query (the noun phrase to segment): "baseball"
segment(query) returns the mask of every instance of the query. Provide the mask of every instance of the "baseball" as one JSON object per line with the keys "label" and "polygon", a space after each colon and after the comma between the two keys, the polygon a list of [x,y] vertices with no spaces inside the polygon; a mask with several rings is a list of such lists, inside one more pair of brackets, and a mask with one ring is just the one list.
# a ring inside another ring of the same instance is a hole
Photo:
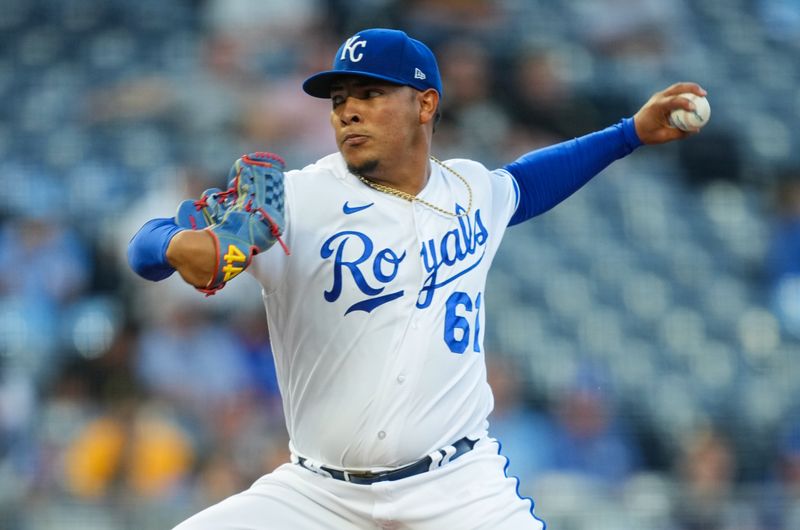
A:
{"label": "baseball", "polygon": [[695,103],[695,111],[689,111],[682,109],[678,109],[671,112],[669,121],[671,126],[684,131],[689,131],[700,128],[706,125],[710,117],[710,106],[708,100],[704,97],[698,96],[692,93],[686,93],[678,95]]}

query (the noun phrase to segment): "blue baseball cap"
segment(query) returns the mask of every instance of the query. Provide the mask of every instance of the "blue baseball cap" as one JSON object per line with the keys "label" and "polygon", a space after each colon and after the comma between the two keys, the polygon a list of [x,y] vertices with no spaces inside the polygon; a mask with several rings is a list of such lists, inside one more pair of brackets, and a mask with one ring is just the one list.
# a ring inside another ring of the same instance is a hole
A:
{"label": "blue baseball cap", "polygon": [[339,49],[334,59],[332,69],[315,74],[306,79],[302,85],[305,92],[312,96],[329,99],[331,82],[337,77],[344,75],[353,75],[374,78],[402,85],[407,85],[422,91],[433,88],[442,96],[441,79],[434,54],[425,44],[408,36],[404,31],[378,28],[360,31],[346,40]]}

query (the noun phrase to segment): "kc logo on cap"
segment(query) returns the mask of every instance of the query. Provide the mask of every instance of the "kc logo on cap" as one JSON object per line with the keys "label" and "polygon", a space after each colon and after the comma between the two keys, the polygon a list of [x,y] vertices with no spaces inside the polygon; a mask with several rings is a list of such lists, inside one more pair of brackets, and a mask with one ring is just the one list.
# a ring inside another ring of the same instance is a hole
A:
{"label": "kc logo on cap", "polygon": [[380,80],[395,84],[410,86],[420,91],[435,89],[442,98],[442,89],[440,76],[434,53],[423,43],[410,37],[402,31],[391,29],[375,28],[361,31],[346,39],[334,57],[332,69],[314,74],[304,81],[303,90],[310,95],[321,98],[329,98],[331,83],[337,78],[344,76],[361,76]]}
{"label": "kc logo on cap", "polygon": [[346,55],[349,55],[349,60],[352,62],[359,62],[364,56],[363,52],[356,53],[356,49],[366,47],[367,41],[365,40],[361,40],[361,35],[356,35],[349,38],[342,47],[342,51],[340,56],[340,60],[346,60]]}

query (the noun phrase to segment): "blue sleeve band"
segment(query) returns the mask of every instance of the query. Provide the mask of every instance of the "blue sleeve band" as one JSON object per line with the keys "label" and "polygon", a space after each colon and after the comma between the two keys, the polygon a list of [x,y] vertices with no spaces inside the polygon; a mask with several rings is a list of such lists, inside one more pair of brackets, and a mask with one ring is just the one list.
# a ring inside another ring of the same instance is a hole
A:
{"label": "blue sleeve band", "polygon": [[625,118],[618,123],[603,130],[528,153],[504,167],[515,179],[519,188],[519,204],[509,223],[510,227],[547,211],[571,195],[614,161],[627,155],[642,144],[636,133],[633,118]]}
{"label": "blue sleeve band", "polygon": [[170,276],[176,270],[167,262],[166,251],[171,240],[176,234],[184,229],[176,225],[173,218],[157,218],[149,221],[134,235],[129,244],[127,254],[128,261],[131,269],[143,278],[154,281],[160,281]]}

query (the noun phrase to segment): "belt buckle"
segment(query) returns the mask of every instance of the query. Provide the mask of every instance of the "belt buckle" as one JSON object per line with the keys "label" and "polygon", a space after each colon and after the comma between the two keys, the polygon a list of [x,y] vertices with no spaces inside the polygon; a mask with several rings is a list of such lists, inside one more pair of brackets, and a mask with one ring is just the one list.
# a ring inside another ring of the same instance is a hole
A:
{"label": "belt buckle", "polygon": [[343,475],[346,482],[352,482],[353,478],[360,480],[372,480],[377,478],[385,474],[384,472],[375,473],[369,471],[353,473],[343,470]]}

